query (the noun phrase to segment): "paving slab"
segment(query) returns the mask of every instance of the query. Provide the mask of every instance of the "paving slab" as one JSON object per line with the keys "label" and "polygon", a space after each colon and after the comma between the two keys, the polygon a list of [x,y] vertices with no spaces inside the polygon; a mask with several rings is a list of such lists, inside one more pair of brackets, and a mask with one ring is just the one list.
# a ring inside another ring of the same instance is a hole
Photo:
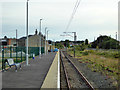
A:
{"label": "paving slab", "polygon": [[[29,60],[29,66],[26,66],[26,65],[25,61],[22,65],[22,69],[20,70],[19,68],[17,72],[15,72],[14,66],[12,69],[8,69],[7,71],[2,73],[2,88],[17,88],[21,88],[21,90],[25,88],[30,88],[34,90],[36,89],[36,90],[40,89],[44,80],[46,76],[53,61],[56,54],[55,52],[51,52],[51,53],[42,56],[41,59],[39,57],[35,57],[37,58],[33,60]],[[6,90],[8,89],[4,89]]]}

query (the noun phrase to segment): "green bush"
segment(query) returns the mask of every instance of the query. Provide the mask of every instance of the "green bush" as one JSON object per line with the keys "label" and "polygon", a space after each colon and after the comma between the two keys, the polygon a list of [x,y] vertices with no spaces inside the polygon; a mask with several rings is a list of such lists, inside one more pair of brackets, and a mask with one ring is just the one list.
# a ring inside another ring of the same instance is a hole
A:
{"label": "green bush", "polygon": [[82,52],[84,51],[80,51],[80,54],[84,53]]}
{"label": "green bush", "polygon": [[120,56],[118,53],[116,53],[112,56],[114,56],[114,58],[119,58]]}
{"label": "green bush", "polygon": [[92,50],[88,50],[88,53],[94,53],[96,51]]}
{"label": "green bush", "polygon": [[108,50],[110,51],[98,51],[94,53],[97,55],[99,55],[107,57],[118,58],[120,57],[119,53],[116,51],[112,51]]}
{"label": "green bush", "polygon": [[86,51],[81,53],[84,55],[86,55],[90,54]]}
{"label": "green bush", "polygon": [[96,55],[105,55],[105,53],[103,52],[100,52],[96,53]]}

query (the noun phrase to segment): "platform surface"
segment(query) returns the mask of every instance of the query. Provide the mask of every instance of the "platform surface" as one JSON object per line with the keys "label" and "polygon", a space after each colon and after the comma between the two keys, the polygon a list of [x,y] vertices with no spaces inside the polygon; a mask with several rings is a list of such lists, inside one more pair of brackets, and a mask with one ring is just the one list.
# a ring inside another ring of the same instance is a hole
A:
{"label": "platform surface", "polygon": [[[58,83],[59,80],[57,79],[61,76],[57,76],[60,74],[58,74],[59,72],[58,68],[58,64],[61,64],[57,62],[59,62],[59,52],[57,52],[57,53],[50,68],[48,74],[47,74],[45,79],[43,83],[41,88],[54,88],[55,89],[56,88],[57,90],[58,86],[59,82]],[[59,68],[60,68],[60,67],[59,66]]]}
{"label": "platform surface", "polygon": [[46,77],[50,67],[54,59],[56,54],[55,52],[51,52],[51,53],[42,56],[41,59],[39,57],[35,57],[37,58],[33,60],[29,60],[30,66],[26,66],[26,63],[24,63],[22,64],[22,68],[20,71],[18,68],[18,72],[15,72],[14,66],[12,69],[7,70],[7,71],[2,73],[2,87],[5,88],[30,88],[34,90],[36,89],[39,90],[41,87],[45,78]]}

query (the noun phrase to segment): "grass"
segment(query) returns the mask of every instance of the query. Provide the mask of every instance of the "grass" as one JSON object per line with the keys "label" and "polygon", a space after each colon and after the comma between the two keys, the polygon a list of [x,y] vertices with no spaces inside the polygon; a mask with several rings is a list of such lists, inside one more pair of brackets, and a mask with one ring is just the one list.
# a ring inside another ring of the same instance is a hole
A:
{"label": "grass", "polygon": [[107,57],[116,58],[120,58],[120,56],[117,50],[88,50],[89,53],[91,53],[102,56]]}
{"label": "grass", "polygon": [[[101,50],[99,51],[100,50],[94,51],[95,50],[90,50],[78,51],[77,49],[76,54],[76,58],[78,58],[80,63],[86,63],[89,68],[94,72],[100,72],[105,75],[109,78],[113,79],[115,81],[113,84],[116,86],[117,85],[116,81],[117,81],[119,80],[118,75],[120,76],[120,71],[119,73],[118,67],[119,55],[117,51],[110,51],[112,50],[108,51],[109,50],[105,51],[106,50],[102,51]],[[71,56],[73,56],[73,52],[71,48],[68,52]],[[117,55],[116,57],[114,56]]]}

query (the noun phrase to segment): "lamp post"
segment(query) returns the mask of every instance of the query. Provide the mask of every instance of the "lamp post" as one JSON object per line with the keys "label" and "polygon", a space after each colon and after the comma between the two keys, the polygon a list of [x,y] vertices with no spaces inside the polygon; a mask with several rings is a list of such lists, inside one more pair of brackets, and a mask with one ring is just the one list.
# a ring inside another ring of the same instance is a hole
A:
{"label": "lamp post", "polygon": [[46,34],[47,26],[45,29],[45,56],[46,54]]}
{"label": "lamp post", "polygon": [[16,48],[18,46],[17,37],[17,28],[16,31]]}
{"label": "lamp post", "polygon": [[41,23],[42,19],[40,19],[40,32],[39,30],[40,34],[40,39],[39,43],[40,41],[39,46],[40,44],[39,49],[39,56],[41,59]]}
{"label": "lamp post", "polygon": [[55,48],[55,39],[53,39],[53,51]]}
{"label": "lamp post", "polygon": [[17,40],[17,28],[16,31],[16,64],[17,62],[17,48],[18,47]]}
{"label": "lamp post", "polygon": [[48,31],[50,30],[47,30],[47,55],[48,53],[48,43],[49,45],[48,38]]}
{"label": "lamp post", "polygon": [[26,20],[27,21],[26,24],[26,38],[27,36],[26,43],[26,64],[28,67],[28,1],[30,0],[27,0],[27,9],[26,14],[27,12],[26,17],[27,17]]}

